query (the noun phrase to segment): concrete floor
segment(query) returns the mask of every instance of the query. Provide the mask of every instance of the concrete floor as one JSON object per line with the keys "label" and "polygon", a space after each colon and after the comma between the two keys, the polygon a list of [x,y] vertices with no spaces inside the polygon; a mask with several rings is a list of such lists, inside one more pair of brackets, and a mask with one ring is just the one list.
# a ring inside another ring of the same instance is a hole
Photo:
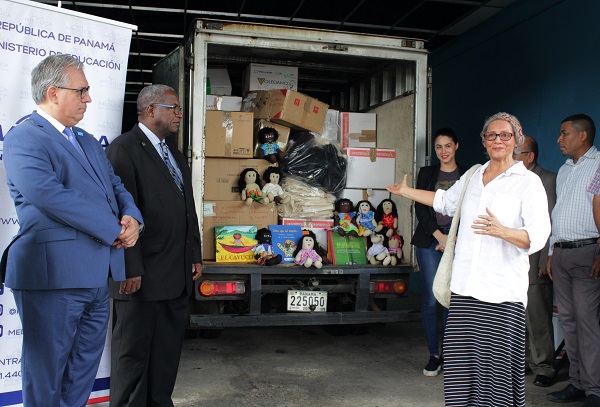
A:
{"label": "concrete floor", "polygon": [[[226,329],[218,339],[189,339],[185,341],[174,397],[175,407],[209,407],[256,406],[260,407],[353,406],[383,407],[392,406],[443,406],[443,374],[432,378],[423,376],[422,370],[428,358],[420,321],[372,326],[367,333],[356,333],[343,336],[332,336],[321,327],[245,328]],[[546,392],[560,390],[569,383],[564,367],[554,385],[547,390],[532,385],[533,377],[531,373],[526,376],[526,393],[527,407],[556,405],[545,398]],[[569,407],[582,407],[582,403],[569,403]]]}

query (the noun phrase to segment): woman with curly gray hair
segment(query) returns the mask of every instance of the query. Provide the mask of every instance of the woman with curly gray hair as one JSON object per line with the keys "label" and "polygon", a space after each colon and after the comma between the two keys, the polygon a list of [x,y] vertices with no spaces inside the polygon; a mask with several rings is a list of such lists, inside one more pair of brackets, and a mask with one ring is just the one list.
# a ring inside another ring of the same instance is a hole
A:
{"label": "woman with curly gray hair", "polygon": [[[525,309],[527,302],[529,255],[542,249],[550,233],[550,224],[545,190],[539,177],[526,169],[522,162],[515,160],[517,148],[523,144],[524,134],[516,116],[501,112],[489,117],[484,123],[481,136],[489,161],[477,169],[466,186],[452,267],[451,300],[443,345],[445,400],[445,406],[525,406]],[[390,192],[433,207],[435,211],[450,216],[455,214],[465,179],[464,175],[448,190],[426,191],[408,187],[406,174],[402,183],[387,187]]]}

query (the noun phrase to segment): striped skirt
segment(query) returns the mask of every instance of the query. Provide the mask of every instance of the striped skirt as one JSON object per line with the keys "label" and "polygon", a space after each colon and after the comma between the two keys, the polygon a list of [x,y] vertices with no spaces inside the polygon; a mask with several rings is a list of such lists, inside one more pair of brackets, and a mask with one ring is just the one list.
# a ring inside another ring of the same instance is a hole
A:
{"label": "striped skirt", "polygon": [[525,310],[523,304],[508,302],[498,304],[482,302],[473,298],[452,294],[451,303],[443,344],[445,405],[450,406],[504,407],[525,406]]}

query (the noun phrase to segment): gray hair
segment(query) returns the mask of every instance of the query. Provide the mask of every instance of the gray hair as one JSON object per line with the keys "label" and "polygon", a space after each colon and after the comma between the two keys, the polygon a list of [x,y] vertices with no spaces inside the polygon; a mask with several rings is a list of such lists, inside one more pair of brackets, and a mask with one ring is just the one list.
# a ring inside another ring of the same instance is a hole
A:
{"label": "gray hair", "polygon": [[160,84],[155,84],[144,87],[140,92],[137,99],[137,110],[138,116],[142,116],[147,107],[152,104],[157,103],[162,103],[164,99],[166,92],[171,91],[175,92],[173,88],[169,86]]}
{"label": "gray hair", "polygon": [[69,68],[83,71],[84,65],[77,59],[70,55],[62,54],[56,54],[45,58],[31,71],[31,87],[33,100],[38,105],[46,99],[46,95],[47,89],[51,86],[60,86],[64,87],[69,85],[70,81],[67,72]]}
{"label": "gray hair", "polygon": [[480,134],[482,140],[482,144],[485,146],[485,141],[484,133],[486,133],[489,126],[492,122],[500,120],[508,122],[511,126],[513,134],[515,138],[516,143],[516,147],[513,153],[513,159],[517,156],[519,151],[519,147],[523,145],[525,137],[523,133],[522,127],[519,121],[515,116],[505,112],[499,112],[486,119],[482,130]]}

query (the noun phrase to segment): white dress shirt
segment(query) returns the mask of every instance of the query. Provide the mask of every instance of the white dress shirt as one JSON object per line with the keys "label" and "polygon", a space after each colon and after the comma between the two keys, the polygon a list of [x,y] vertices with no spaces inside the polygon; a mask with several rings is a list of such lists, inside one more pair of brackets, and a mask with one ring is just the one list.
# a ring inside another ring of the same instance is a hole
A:
{"label": "white dress shirt", "polygon": [[[462,205],[460,223],[456,244],[451,283],[451,292],[461,295],[473,297],[481,301],[493,303],[510,302],[521,302],[526,307],[529,282],[529,255],[543,249],[550,233],[550,223],[546,192],[539,177],[526,169],[522,162],[517,162],[506,171],[484,186],[482,178],[485,169],[489,166],[488,162],[474,172],[468,185]],[[471,226],[479,215],[487,215],[487,207],[503,226],[526,230],[530,240],[530,249],[522,249],[502,239],[486,235],[475,234]],[[435,211],[453,217],[465,180],[464,174],[449,190],[436,190],[433,207]]]}

